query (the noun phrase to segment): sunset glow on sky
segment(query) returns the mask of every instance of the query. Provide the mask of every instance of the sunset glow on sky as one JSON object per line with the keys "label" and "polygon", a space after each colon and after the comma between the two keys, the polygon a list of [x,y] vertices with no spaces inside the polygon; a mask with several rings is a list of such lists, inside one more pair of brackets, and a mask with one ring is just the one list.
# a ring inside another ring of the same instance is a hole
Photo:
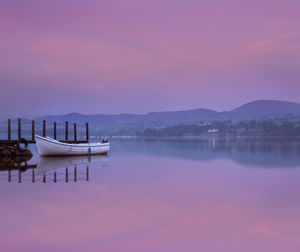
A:
{"label": "sunset glow on sky", "polygon": [[41,1],[0,0],[0,79],[1,87],[0,98],[1,114],[17,113],[38,114],[58,114],[71,112],[92,113],[143,113],[154,111],[187,109],[204,107],[220,111],[227,110],[256,99],[276,99],[300,102],[300,2],[296,0],[257,0],[245,1],[229,0],[225,1],[173,0],[113,0],[107,1],[85,0],[61,0]]}

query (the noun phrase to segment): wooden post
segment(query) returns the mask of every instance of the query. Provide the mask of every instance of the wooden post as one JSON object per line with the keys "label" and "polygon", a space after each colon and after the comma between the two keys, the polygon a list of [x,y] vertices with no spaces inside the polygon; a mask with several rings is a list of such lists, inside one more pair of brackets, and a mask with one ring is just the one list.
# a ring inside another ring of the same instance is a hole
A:
{"label": "wooden post", "polygon": [[43,183],[46,183],[46,174],[44,172],[43,177]]}
{"label": "wooden post", "polygon": [[47,121],[43,120],[43,137],[46,137],[46,122]]}
{"label": "wooden post", "polygon": [[19,173],[18,176],[19,174],[18,178],[18,182],[21,183],[21,171],[19,169]]}
{"label": "wooden post", "polygon": [[54,139],[56,139],[56,122],[54,122]]}
{"label": "wooden post", "polygon": [[8,173],[8,182],[11,182],[11,170],[9,168]]}
{"label": "wooden post", "polygon": [[89,181],[89,168],[90,167],[86,166],[86,181]]}
{"label": "wooden post", "polygon": [[88,143],[89,139],[89,126],[87,121],[86,126],[86,140]]}
{"label": "wooden post", "polygon": [[35,181],[35,172],[32,168],[32,183],[36,182]]}
{"label": "wooden post", "polygon": [[77,182],[77,168],[78,167],[74,166],[74,182]]}
{"label": "wooden post", "polygon": [[21,118],[18,118],[18,140],[21,139]]}
{"label": "wooden post", "polygon": [[11,140],[11,119],[8,119],[8,140]]}
{"label": "wooden post", "polygon": [[68,168],[66,168],[65,173],[65,182],[68,182]]}
{"label": "wooden post", "polygon": [[65,124],[65,141],[68,141],[68,121],[66,121]]}
{"label": "wooden post", "polygon": [[75,126],[77,126],[75,122],[74,125],[74,141],[77,142],[77,127]]}
{"label": "wooden post", "polygon": [[55,184],[57,180],[56,173],[57,172],[54,172],[54,182]]}
{"label": "wooden post", "polygon": [[[36,139],[35,138],[35,122],[33,119],[32,124],[32,140]],[[33,180],[33,182],[34,182],[34,181]]]}

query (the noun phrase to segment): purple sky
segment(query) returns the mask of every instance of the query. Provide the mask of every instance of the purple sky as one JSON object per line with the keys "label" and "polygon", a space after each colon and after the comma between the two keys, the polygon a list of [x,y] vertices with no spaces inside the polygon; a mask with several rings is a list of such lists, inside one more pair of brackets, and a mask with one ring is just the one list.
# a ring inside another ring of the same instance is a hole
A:
{"label": "purple sky", "polygon": [[29,0],[25,1],[0,0],[0,81],[1,85],[0,102],[0,114],[18,113],[37,114],[54,114],[71,112],[94,113],[117,113],[124,112],[143,113],[153,111],[185,109],[203,107],[219,110],[226,110],[256,99],[276,99],[300,102],[300,1],[296,0],[235,0],[220,1],[180,0],[111,0],[107,1],[85,0],[55,0],[47,1]]}

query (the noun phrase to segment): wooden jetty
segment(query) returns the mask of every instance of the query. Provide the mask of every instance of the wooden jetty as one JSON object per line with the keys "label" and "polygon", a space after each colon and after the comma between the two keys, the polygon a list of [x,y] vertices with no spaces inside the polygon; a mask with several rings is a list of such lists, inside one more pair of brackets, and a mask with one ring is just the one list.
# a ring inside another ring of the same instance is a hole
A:
{"label": "wooden jetty", "polygon": [[[73,131],[74,135],[73,136],[73,140],[70,140],[69,135],[69,123],[67,120],[65,123],[65,138],[60,140],[58,139],[59,141],[69,143],[87,143],[89,140],[89,125],[87,121],[85,124],[85,128],[86,132],[85,133],[86,139],[84,140],[78,140],[77,133],[77,125],[75,122],[73,125]],[[16,144],[21,138],[22,140],[22,122],[20,117],[19,119],[17,119],[18,123],[17,130],[17,139],[12,139],[11,128],[11,119],[8,119],[7,124],[7,139],[0,140],[0,144],[5,144],[9,145]],[[34,120],[32,120],[31,123],[31,139],[26,139],[27,143],[30,144],[35,144],[35,133],[36,129]],[[46,131],[47,133],[46,124],[46,120],[42,120],[42,136],[45,137],[47,136]],[[50,136],[54,138],[55,139],[57,139],[57,122],[53,122],[53,135]]]}
{"label": "wooden jetty", "polygon": [[[30,164],[26,163],[31,159],[32,154],[28,148],[28,144],[35,144],[35,137],[37,126],[43,126],[39,130],[44,137],[49,136],[62,142],[69,143],[88,143],[89,139],[89,123],[84,123],[85,132],[78,135],[78,124],[73,122],[73,137],[69,133],[69,126],[70,124],[67,120],[63,125],[64,130],[63,134],[56,134],[58,133],[57,129],[59,124],[56,122],[51,122],[51,130],[46,128],[47,124],[46,120],[42,120],[42,124],[37,123],[33,120],[26,124],[27,128],[26,127],[27,134],[22,135],[22,121],[19,117],[17,120],[17,136],[13,139],[13,135],[12,119],[7,120],[7,139],[0,139],[0,182],[3,178],[9,182],[17,181],[19,183],[26,181],[30,181],[33,183],[40,182],[44,183],[49,182],[57,183],[58,182],[76,182],[80,180],[89,181],[89,167],[87,164],[84,172],[79,170],[75,164],[72,171],[72,167],[65,167],[65,171],[63,173],[61,170],[52,172],[43,171],[40,175],[37,170],[39,164]],[[65,139],[56,139],[60,137]],[[6,170],[7,174],[3,174]],[[27,133],[31,130],[30,134]]]}
{"label": "wooden jetty", "polygon": [[[0,139],[0,157],[11,156],[32,156],[31,152],[27,148],[28,144],[35,144],[36,123],[33,119],[31,122],[31,139],[25,139],[22,135],[22,122],[21,118],[17,118],[17,139],[12,139],[12,120],[10,119],[7,120],[7,139]],[[77,125],[75,122],[73,125],[73,139],[70,139],[69,134],[69,123],[70,122],[66,121],[64,126],[64,139],[57,140],[67,143],[88,143],[89,139],[89,128],[88,121],[85,125],[85,140],[78,140],[77,129]],[[45,137],[47,136],[46,120],[42,120],[42,136]],[[50,135],[55,139],[57,139],[57,122],[53,122],[53,134]],[[23,149],[20,145],[24,144]]]}

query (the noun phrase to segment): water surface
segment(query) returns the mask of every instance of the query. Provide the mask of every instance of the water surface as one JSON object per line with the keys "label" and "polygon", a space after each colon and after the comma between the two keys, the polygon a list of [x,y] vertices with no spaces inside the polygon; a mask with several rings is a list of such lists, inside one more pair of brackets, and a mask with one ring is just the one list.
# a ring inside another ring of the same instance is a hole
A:
{"label": "water surface", "polygon": [[237,140],[233,141],[205,139],[124,139],[111,141],[111,151],[108,156],[65,158],[39,158],[33,145],[34,158],[27,163],[33,167],[21,172],[14,170],[9,171],[4,169],[0,172],[0,195],[1,199],[0,212],[0,245],[3,251],[178,251],[300,251],[300,245],[300,154],[300,141],[284,139]]}

